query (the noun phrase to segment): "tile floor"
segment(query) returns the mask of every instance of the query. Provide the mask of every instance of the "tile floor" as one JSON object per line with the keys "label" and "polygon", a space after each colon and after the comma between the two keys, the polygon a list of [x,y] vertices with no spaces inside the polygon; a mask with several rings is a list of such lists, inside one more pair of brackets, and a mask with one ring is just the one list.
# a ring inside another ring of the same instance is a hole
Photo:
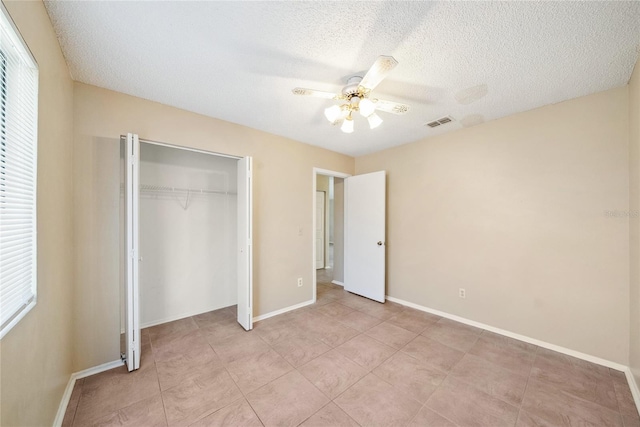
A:
{"label": "tile floor", "polygon": [[128,374],[124,366],[77,381],[64,421],[64,426],[115,425],[142,426],[359,426],[609,426],[640,427],[640,420],[624,375],[616,371],[528,344],[392,303],[380,304],[348,293],[329,283],[318,284],[318,304],[256,323],[253,331],[247,333],[236,324],[234,308],[227,308],[143,330],[142,369]]}

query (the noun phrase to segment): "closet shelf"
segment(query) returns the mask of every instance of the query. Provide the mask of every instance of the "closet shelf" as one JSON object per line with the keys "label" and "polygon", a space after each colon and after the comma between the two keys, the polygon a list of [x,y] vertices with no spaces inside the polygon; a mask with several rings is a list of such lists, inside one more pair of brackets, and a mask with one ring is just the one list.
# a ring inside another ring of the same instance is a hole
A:
{"label": "closet shelf", "polygon": [[234,193],[225,191],[205,189],[198,189],[186,188],[174,187],[151,185],[142,184],[139,188],[141,194],[156,194],[163,193],[161,194],[172,193],[185,194],[196,195],[201,194],[205,195],[210,194],[237,195]]}

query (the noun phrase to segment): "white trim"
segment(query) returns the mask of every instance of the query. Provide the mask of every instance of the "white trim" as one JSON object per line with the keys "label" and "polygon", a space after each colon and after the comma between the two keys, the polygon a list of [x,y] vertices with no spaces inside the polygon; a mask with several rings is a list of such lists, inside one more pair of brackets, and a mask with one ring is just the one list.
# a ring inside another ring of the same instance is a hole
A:
{"label": "white trim", "polygon": [[141,330],[142,329],[154,326],[165,323],[183,319],[189,317],[194,316],[212,311],[219,310],[230,307],[236,305],[231,303],[231,305],[223,307],[209,309],[203,310],[205,311],[199,310],[195,311],[181,314],[169,317],[165,319],[149,322],[140,325]]}
{"label": "white trim", "polygon": [[83,378],[125,365],[124,361],[119,359],[115,361],[105,363],[82,371],[71,374],[63,395],[55,418],[53,424],[54,427],[58,427],[62,426],[64,418],[75,384],[77,380]]}
{"label": "white trim", "polygon": [[281,309],[274,311],[258,316],[254,317],[254,323],[272,317],[307,306],[315,303],[315,297],[314,299],[301,303]]}
{"label": "white trim", "polygon": [[[332,177],[345,179],[353,175],[345,173],[314,167],[313,166],[312,173],[312,226],[315,232],[316,217],[316,199],[315,194],[317,190],[317,176],[318,174]],[[316,250],[315,233],[314,231],[311,239],[312,251],[312,298],[311,303],[315,303],[317,295],[316,258]]]}
{"label": "white trim", "polygon": [[386,296],[387,300],[393,302],[422,311],[437,315],[449,319],[465,324],[483,329],[505,336],[542,347],[551,350],[607,367],[620,371],[626,372],[628,367],[619,363],[611,361],[553,344],[498,328],[468,319],[437,310],[392,297]]}
{"label": "white trim", "polygon": [[[199,149],[190,147],[161,142],[139,138],[139,142],[143,143],[160,146],[177,149],[183,150],[215,156],[228,158],[232,159],[239,160],[243,158],[242,156],[238,156],[216,152]],[[124,137],[122,134],[120,138]]]}
{"label": "white trim", "polygon": [[336,285],[344,287],[344,283],[340,281],[334,280],[333,279],[331,283]]}
{"label": "white trim", "polygon": [[636,382],[633,374],[630,368],[626,367],[624,370],[625,375],[636,406],[636,408],[640,408],[640,391]]}

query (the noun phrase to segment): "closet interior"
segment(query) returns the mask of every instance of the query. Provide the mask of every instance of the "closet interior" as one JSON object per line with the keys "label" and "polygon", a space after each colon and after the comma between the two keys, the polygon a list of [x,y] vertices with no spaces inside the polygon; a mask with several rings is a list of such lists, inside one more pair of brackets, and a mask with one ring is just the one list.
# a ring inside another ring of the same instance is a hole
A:
{"label": "closet interior", "polygon": [[[139,230],[139,326],[143,328],[237,304],[237,250],[238,234],[237,195],[238,159],[139,141]],[[121,224],[124,224],[124,191],[122,191]],[[126,166],[124,143],[121,152],[121,165]],[[125,314],[120,318],[124,329]],[[127,310],[122,297],[122,311]],[[124,188],[124,173],[122,173],[122,188]]]}

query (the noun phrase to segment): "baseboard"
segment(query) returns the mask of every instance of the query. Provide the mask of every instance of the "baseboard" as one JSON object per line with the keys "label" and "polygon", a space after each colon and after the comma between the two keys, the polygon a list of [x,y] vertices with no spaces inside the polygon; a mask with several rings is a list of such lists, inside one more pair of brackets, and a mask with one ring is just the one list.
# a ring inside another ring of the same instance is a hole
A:
{"label": "baseboard", "polygon": [[631,369],[628,366],[624,371],[625,375],[631,391],[636,407],[636,408],[640,408],[640,390]]}
{"label": "baseboard", "polygon": [[278,310],[254,317],[252,321],[257,322],[263,320],[291,311],[313,304],[316,301],[313,299],[308,301],[291,306]]}
{"label": "baseboard", "polygon": [[340,281],[334,280],[333,279],[331,283],[336,285],[344,287],[344,283]]}
{"label": "baseboard", "polygon": [[174,321],[201,314],[235,305],[236,304],[231,304],[228,306],[208,309],[204,310],[200,310],[192,312],[183,313],[178,315],[172,316],[168,318],[160,320],[149,322],[144,323],[140,325],[141,330],[142,329],[154,326],[165,323]]}
{"label": "baseboard", "polygon": [[106,363],[81,371],[74,373],[72,373],[70,377],[64,392],[55,418],[53,424],[54,427],[58,427],[62,426],[64,418],[75,384],[77,380],[83,378],[109,370],[123,365],[124,361],[118,360]]}
{"label": "baseboard", "polygon": [[620,371],[626,372],[629,368],[625,365],[580,352],[560,346],[522,335],[498,328],[468,319],[430,308],[392,297],[386,296],[387,300],[422,311],[433,314],[465,324],[487,330],[491,332],[512,338],[551,350],[607,367]]}

